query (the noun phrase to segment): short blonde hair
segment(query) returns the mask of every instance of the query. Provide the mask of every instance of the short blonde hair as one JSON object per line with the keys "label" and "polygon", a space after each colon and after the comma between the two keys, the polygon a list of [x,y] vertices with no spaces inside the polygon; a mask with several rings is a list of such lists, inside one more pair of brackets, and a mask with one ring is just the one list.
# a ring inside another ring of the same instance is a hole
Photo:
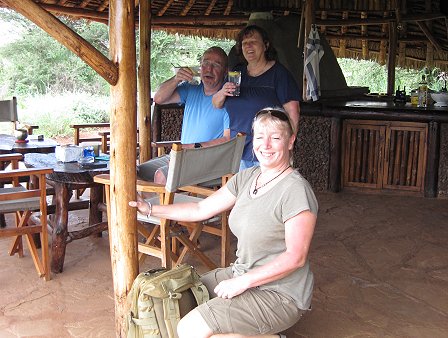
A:
{"label": "short blonde hair", "polygon": [[266,107],[256,113],[253,121],[252,128],[253,130],[261,124],[271,127],[277,128],[287,132],[289,138],[291,136],[294,134],[291,121],[287,112],[283,108],[277,107]]}

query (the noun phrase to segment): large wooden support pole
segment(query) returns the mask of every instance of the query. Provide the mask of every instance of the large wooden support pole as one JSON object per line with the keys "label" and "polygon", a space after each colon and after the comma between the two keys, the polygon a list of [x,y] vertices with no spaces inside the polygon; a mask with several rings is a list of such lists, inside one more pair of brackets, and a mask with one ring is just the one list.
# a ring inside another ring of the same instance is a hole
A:
{"label": "large wooden support pole", "polygon": [[111,260],[114,288],[116,337],[126,337],[125,324],[127,310],[126,297],[138,272],[137,232],[136,210],[128,206],[128,201],[136,199],[136,93],[137,89],[136,72],[136,58],[134,0],[111,0],[110,5],[110,49],[112,60],[118,64],[119,73],[118,82],[111,90],[111,109],[110,176],[111,180],[110,193],[110,204],[109,227]]}
{"label": "large wooden support pole", "polygon": [[140,48],[138,77],[139,105],[138,121],[139,131],[139,160],[141,164],[151,158],[151,96],[150,73],[150,56],[151,34],[151,19],[150,0],[141,0],[140,3],[139,27],[140,33]]}
{"label": "large wooden support pole", "polygon": [[[312,24],[314,24],[314,2],[311,0],[306,0],[305,4],[302,5],[305,6],[305,10],[303,11],[304,19],[304,40],[303,49],[304,55],[306,55],[306,51],[308,39],[308,37],[310,33]],[[302,95],[304,101],[307,101],[306,96],[307,81],[306,79],[305,72],[305,68],[303,71]],[[304,63],[304,68],[305,66],[305,61]]]}
{"label": "large wooden support pole", "polygon": [[438,180],[439,164],[440,142],[440,123],[432,120],[429,124],[428,133],[428,149],[426,165],[426,172],[424,186],[424,197],[437,197],[438,193]]}
{"label": "large wooden support pole", "polygon": [[393,96],[395,89],[395,66],[396,62],[397,42],[397,36],[396,23],[392,21],[389,25],[389,46],[387,66],[388,73],[387,82],[387,96]]}
{"label": "large wooden support pole", "polygon": [[336,117],[332,117],[331,120],[330,146],[330,164],[329,183],[329,187],[328,187],[331,192],[339,192],[341,189],[341,162],[342,154],[341,156],[342,132],[342,120]]}
{"label": "large wooden support pole", "polygon": [[51,36],[78,56],[91,67],[110,84],[113,85],[117,84],[118,72],[117,67],[106,57],[88,42],[69,28],[54,16],[42,8],[37,4],[31,0],[2,0],[2,2],[12,9],[20,13],[41,28]]}

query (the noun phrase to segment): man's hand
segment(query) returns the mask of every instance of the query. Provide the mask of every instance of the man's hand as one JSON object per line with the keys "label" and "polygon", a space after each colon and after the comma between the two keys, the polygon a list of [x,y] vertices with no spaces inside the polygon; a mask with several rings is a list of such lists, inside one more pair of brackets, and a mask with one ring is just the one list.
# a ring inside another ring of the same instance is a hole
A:
{"label": "man's hand", "polygon": [[190,68],[186,67],[182,67],[178,69],[177,70],[175,77],[176,81],[180,82],[185,81],[190,82],[193,80],[193,76],[194,74],[192,70]]}

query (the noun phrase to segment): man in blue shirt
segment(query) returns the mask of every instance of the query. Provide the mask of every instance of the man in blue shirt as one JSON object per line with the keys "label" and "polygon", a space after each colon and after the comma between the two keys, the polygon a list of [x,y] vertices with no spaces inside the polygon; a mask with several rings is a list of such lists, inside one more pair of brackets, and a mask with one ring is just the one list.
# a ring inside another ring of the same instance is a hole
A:
{"label": "man in blue shirt", "polygon": [[[181,141],[183,148],[205,147],[224,142],[230,139],[229,118],[226,110],[214,108],[212,102],[213,95],[222,87],[228,71],[228,63],[227,54],[219,47],[211,47],[204,52],[200,64],[200,73],[201,81],[199,85],[190,83],[195,75],[190,68],[185,67],[178,70],[175,76],[161,84],[154,97],[155,104],[167,104],[174,103],[185,104],[181,135]],[[161,184],[165,184],[168,170],[169,154],[146,162],[138,166],[138,177],[144,180],[153,181]]]}

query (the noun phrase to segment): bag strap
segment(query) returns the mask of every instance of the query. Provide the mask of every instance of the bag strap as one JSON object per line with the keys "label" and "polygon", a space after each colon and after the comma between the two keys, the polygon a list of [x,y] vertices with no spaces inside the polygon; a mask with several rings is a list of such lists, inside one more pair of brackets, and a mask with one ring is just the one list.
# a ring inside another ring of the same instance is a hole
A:
{"label": "bag strap", "polygon": [[198,305],[202,304],[209,300],[209,293],[207,289],[203,283],[199,281],[195,283],[195,285],[189,290],[191,290],[195,298]]}
{"label": "bag strap", "polygon": [[[180,315],[179,300],[183,295],[180,293],[170,293],[170,297],[163,299],[164,319],[169,336],[169,338],[178,338],[177,331],[177,326],[180,320]],[[203,283],[197,280],[194,285],[190,289],[192,292],[196,301],[197,305],[203,304],[205,302],[209,300],[209,294],[207,289]]]}
{"label": "bag strap", "polygon": [[169,338],[178,338],[177,331],[177,326],[180,320],[180,314],[179,303],[178,299],[181,297],[172,297],[163,299],[163,305],[164,319],[166,327],[168,332]]}

